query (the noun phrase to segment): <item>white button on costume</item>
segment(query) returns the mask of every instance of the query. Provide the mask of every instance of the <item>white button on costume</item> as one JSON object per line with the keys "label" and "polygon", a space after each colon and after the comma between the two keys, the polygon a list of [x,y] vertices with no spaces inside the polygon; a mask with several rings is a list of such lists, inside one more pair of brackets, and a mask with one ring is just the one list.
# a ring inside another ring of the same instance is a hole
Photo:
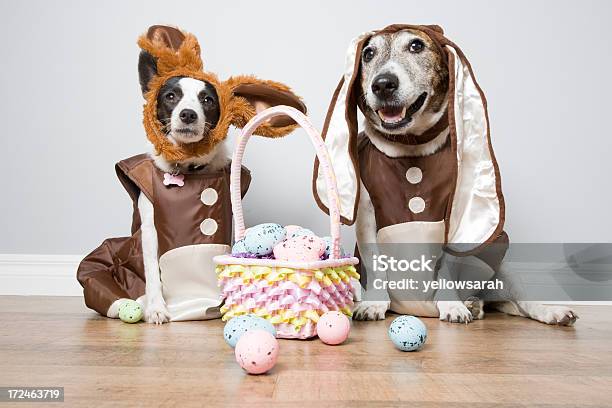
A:
{"label": "white button on costume", "polygon": [[210,206],[214,205],[217,202],[218,198],[218,193],[212,188],[206,188],[206,189],[202,191],[200,198],[203,204]]}
{"label": "white button on costume", "polygon": [[214,235],[218,228],[218,224],[215,220],[211,218],[206,218],[200,225],[200,229],[202,233],[202,234],[207,235],[209,236]]}
{"label": "white button on costume", "polygon": [[423,174],[421,169],[417,167],[410,167],[406,172],[406,179],[412,184],[417,184],[421,182],[423,177]]}
{"label": "white button on costume", "polygon": [[409,200],[408,206],[410,210],[411,211],[416,214],[420,213],[424,211],[426,205],[424,199],[420,197],[414,197]]}

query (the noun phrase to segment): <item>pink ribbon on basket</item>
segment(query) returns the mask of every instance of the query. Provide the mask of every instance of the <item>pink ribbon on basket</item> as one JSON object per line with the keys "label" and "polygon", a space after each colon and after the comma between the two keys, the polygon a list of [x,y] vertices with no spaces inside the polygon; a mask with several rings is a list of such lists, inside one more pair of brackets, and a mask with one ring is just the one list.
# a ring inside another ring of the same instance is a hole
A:
{"label": "pink ribbon on basket", "polygon": [[322,289],[320,285],[317,280],[313,279],[309,284],[307,288],[309,290],[317,295],[319,295]]}

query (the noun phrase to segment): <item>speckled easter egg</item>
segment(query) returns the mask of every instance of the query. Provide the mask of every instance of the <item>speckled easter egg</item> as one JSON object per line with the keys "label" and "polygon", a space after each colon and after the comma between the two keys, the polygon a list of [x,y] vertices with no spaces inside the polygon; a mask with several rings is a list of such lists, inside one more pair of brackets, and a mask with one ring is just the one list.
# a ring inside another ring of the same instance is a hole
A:
{"label": "speckled easter egg", "polygon": [[250,325],[248,330],[264,330],[271,334],[272,336],[276,337],[276,329],[273,324],[269,321],[265,319],[255,315],[251,314],[251,318]]}
{"label": "speckled easter egg", "polygon": [[319,261],[324,252],[326,244],[321,238],[311,235],[304,235],[288,239],[285,241],[278,244],[274,247],[274,257],[278,260],[303,262]]}
{"label": "speckled easter egg", "polygon": [[298,228],[293,230],[289,233],[288,231],[287,235],[287,239],[299,237],[304,236],[316,236],[316,234],[312,231],[308,229],[302,227],[298,227]]}
{"label": "speckled easter egg", "polygon": [[406,351],[414,351],[420,349],[426,341],[427,337],[427,329],[424,323],[419,319],[413,316],[403,315],[393,320],[388,330],[388,334],[392,342],[399,350]]}
{"label": "speckled easter egg", "polygon": [[262,256],[268,255],[272,253],[275,246],[286,238],[286,231],[281,225],[272,223],[266,223],[254,226],[250,228],[243,239],[246,252],[252,254]]}
{"label": "speckled easter egg", "polygon": [[248,315],[236,316],[227,322],[224,328],[224,338],[227,344],[232,347],[235,347],[240,338],[248,331],[257,330],[263,330],[276,337],[276,330],[272,324],[268,321],[255,315],[250,314]]}
{"label": "speckled easter egg", "polygon": [[296,225],[287,225],[284,227],[286,231],[286,238],[292,238],[297,231],[303,229],[303,227]]}
{"label": "speckled easter egg", "polygon": [[350,331],[350,322],[347,316],[340,312],[336,311],[330,311],[323,314],[319,319],[316,326],[318,336],[325,344],[332,345],[337,345],[343,343],[348,338]]}
{"label": "speckled easter egg", "polygon": [[236,346],[235,351],[236,360],[241,367],[250,374],[262,374],[273,368],[277,361],[279,349],[279,344],[275,337],[264,330],[254,330],[246,333],[241,337]]}
{"label": "speckled easter egg", "polygon": [[136,323],[140,321],[143,317],[143,311],[139,303],[133,300],[126,300],[119,306],[119,317],[123,322],[128,323]]}
{"label": "speckled easter egg", "polygon": [[[327,260],[328,259],[331,253],[332,241],[331,237],[329,236],[328,236],[321,238],[325,241],[326,245],[324,256]],[[340,247],[340,257],[342,257],[346,256],[346,252],[345,252],[343,247],[341,245]]]}
{"label": "speckled easter egg", "polygon": [[236,241],[233,246],[232,249],[232,255],[237,255],[244,254],[248,252],[245,245],[244,240],[243,238],[242,240]]}

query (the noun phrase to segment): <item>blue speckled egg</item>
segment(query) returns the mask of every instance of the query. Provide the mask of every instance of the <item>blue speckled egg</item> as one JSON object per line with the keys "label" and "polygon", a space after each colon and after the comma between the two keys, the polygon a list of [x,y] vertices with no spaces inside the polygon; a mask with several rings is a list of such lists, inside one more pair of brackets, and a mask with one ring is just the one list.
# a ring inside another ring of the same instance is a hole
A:
{"label": "blue speckled egg", "polygon": [[286,231],[282,225],[271,223],[266,223],[257,225],[248,229],[246,234],[243,239],[246,252],[256,255],[263,256],[271,254],[273,251],[274,246],[283,241],[286,237]]}
{"label": "blue speckled egg", "polygon": [[237,241],[233,244],[232,251],[232,255],[244,254],[248,252],[247,251],[244,241],[244,239]]}
{"label": "blue speckled egg", "polygon": [[388,330],[388,334],[392,342],[399,350],[406,351],[414,351],[420,349],[424,344],[427,338],[427,329],[424,323],[419,319],[413,316],[403,315],[393,320]]}
{"label": "blue speckled egg", "polygon": [[[331,251],[331,247],[332,243],[330,235],[322,238],[326,243],[326,247],[324,255],[326,259],[330,257]],[[340,247],[340,256],[342,257],[346,256],[346,252],[345,252],[343,247],[341,245]]]}
{"label": "blue speckled egg", "polygon": [[248,315],[236,316],[227,322],[224,328],[224,338],[227,344],[233,348],[234,348],[243,334],[250,330],[259,329],[264,330],[276,337],[276,330],[270,322],[260,317],[250,314]]}
{"label": "blue speckled egg", "polygon": [[304,228],[299,228],[291,233],[287,238],[288,239],[294,238],[302,236],[316,236],[316,234],[312,231],[308,229]]}

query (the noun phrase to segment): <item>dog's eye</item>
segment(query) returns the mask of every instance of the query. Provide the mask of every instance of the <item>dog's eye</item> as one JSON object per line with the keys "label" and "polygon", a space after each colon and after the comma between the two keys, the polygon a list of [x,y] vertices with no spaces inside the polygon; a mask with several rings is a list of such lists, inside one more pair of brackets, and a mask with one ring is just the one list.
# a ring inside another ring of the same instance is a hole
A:
{"label": "dog's eye", "polygon": [[420,53],[425,47],[425,45],[423,41],[419,39],[414,39],[409,45],[409,51],[412,53]]}
{"label": "dog's eye", "polygon": [[165,95],[166,100],[170,101],[174,101],[176,99],[176,95],[172,92],[170,92]]}
{"label": "dog's eye", "polygon": [[375,50],[374,49],[369,47],[370,48],[366,48],[363,52],[363,60],[366,62],[368,62],[372,60],[375,54]]}
{"label": "dog's eye", "polygon": [[212,97],[208,96],[203,96],[200,98],[202,103],[209,106],[213,104],[214,103],[214,99]]}

